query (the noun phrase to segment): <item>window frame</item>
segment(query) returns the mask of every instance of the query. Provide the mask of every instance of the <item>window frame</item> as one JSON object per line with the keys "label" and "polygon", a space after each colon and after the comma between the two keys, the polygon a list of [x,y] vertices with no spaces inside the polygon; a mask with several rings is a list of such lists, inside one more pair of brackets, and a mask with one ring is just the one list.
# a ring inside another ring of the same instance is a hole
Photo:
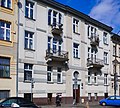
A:
{"label": "window frame", "polygon": [[108,35],[107,37],[108,33],[104,32],[103,33],[103,43],[106,45],[108,45]]}
{"label": "window frame", "polygon": [[[36,8],[36,3],[34,1],[30,0],[25,0],[25,17],[30,19],[35,20],[35,14],[36,10],[35,12]],[[32,12],[32,17],[31,14],[31,10]],[[27,5],[28,2],[28,7]],[[32,7],[31,8],[31,6],[32,6]],[[28,10],[28,11],[27,12],[27,10]]]}
{"label": "window frame", "polygon": [[80,34],[80,20],[76,19],[78,18],[73,18],[73,33]]}
{"label": "window frame", "polygon": [[108,64],[108,52],[104,52],[104,64]]}
{"label": "window frame", "polygon": [[[1,69],[3,69],[4,68],[4,70],[0,70],[1,72],[0,73],[2,72],[2,75],[0,75],[0,78],[10,78],[10,58],[7,57],[0,57],[0,60],[1,62],[0,62],[0,67],[2,67]],[[7,60],[8,63],[6,63],[4,60]],[[4,72],[6,72],[6,76]],[[6,70],[6,69],[9,69],[9,70]],[[8,71],[7,73],[6,71]],[[5,71],[3,72],[3,71]]]}
{"label": "window frame", "polygon": [[[3,39],[2,40],[2,34],[1,37],[0,36],[1,39],[0,40],[9,41],[7,42],[11,41],[11,22],[7,22],[3,20],[0,20],[0,32],[4,32],[3,33]],[[10,33],[9,34],[9,38],[7,40],[8,35],[7,37],[7,33]],[[2,33],[0,33],[1,35]],[[8,27],[7,28],[7,26],[8,26]],[[7,32],[7,31],[8,31],[9,32]]]}
{"label": "window frame", "polygon": [[[79,46],[80,48],[79,44],[74,42],[73,45],[73,57],[76,58],[80,58],[79,55]],[[77,46],[77,47],[76,48],[76,46]]]}
{"label": "window frame", "polygon": [[[57,81],[58,85],[60,83],[62,83],[62,68],[58,67],[57,70]],[[60,80],[58,79],[58,75],[60,75]]]}
{"label": "window frame", "polygon": [[2,4],[2,0],[1,1],[0,5],[1,3],[1,7],[7,8],[8,9],[12,9],[12,0],[10,0],[9,4],[10,2],[10,6],[9,7],[8,0],[5,0],[5,4],[3,6]]}
{"label": "window frame", "polygon": [[108,74],[104,74],[104,85],[108,85]]}
{"label": "window frame", "polygon": [[88,72],[88,84],[92,84],[92,76],[91,72]]}
{"label": "window frame", "polygon": [[[47,66],[47,82],[53,82],[53,67],[51,66]],[[51,80],[50,81],[48,77],[50,77]],[[49,73],[50,75],[51,76],[48,75]]]}
{"label": "window frame", "polygon": [[[24,36],[24,47],[25,49],[34,50],[34,33],[33,32],[27,31],[25,30],[25,36]],[[28,40],[27,43],[26,43],[26,38]],[[32,45],[31,45],[31,42],[32,42]],[[31,38],[32,35],[32,38]],[[27,34],[27,36],[26,35]],[[26,44],[28,44],[26,45]]]}
{"label": "window frame", "polygon": [[[24,63],[24,81],[31,81],[32,80],[32,76],[33,76],[32,74],[33,74],[33,64]],[[26,73],[28,73],[30,76],[29,78]],[[27,67],[26,69],[25,67]],[[30,74],[29,74],[30,71]],[[25,66],[26,65],[26,66]],[[31,78],[30,78],[31,77]]]}

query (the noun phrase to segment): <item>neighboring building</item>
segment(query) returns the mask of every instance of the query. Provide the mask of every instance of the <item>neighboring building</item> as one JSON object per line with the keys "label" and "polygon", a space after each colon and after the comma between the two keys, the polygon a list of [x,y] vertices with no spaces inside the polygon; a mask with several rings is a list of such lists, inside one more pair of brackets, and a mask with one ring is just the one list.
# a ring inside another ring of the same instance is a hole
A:
{"label": "neighboring building", "polygon": [[92,101],[95,101],[108,95],[111,95],[110,85],[111,77],[111,66],[110,62],[111,46],[111,34],[112,28],[93,19],[86,15],[67,6],[61,4],[52,0],[20,0],[22,7],[18,10],[20,11],[19,42],[19,68],[18,73],[19,78],[18,87],[18,95],[27,98],[32,99],[32,96],[37,104],[52,104],[55,102],[55,98],[56,94],[60,94],[62,98],[62,103],[72,103],[75,98],[77,102],[81,102],[81,99]]}
{"label": "neighboring building", "polygon": [[[111,68],[112,66],[111,71],[112,69],[111,76],[111,94],[115,94],[120,95],[120,36],[117,34],[113,34],[112,38],[111,36],[112,46],[111,47],[112,51],[111,58],[111,63],[112,65]],[[116,94],[115,92],[116,89]]]}
{"label": "neighboring building", "polygon": [[0,0],[0,99],[5,98],[11,96],[16,96],[16,61],[17,37],[17,5],[15,0]]}

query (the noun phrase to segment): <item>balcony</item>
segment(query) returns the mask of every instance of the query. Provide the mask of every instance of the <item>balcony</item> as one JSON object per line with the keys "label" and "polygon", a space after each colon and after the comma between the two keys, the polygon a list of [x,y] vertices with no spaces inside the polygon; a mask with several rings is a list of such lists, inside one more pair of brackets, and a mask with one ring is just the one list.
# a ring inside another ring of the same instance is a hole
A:
{"label": "balcony", "polygon": [[46,55],[45,59],[49,62],[50,61],[54,61],[67,62],[69,60],[68,57],[68,52],[64,51],[58,51],[51,49],[47,49],[46,51]]}
{"label": "balcony", "polygon": [[99,35],[93,34],[92,34],[90,38],[90,44],[96,46],[100,45],[99,44]]}
{"label": "balcony", "polygon": [[88,58],[87,60],[87,64],[88,68],[100,68],[104,67],[104,61],[100,59],[94,58]]}
{"label": "balcony", "polygon": [[55,23],[53,23],[52,26],[52,30],[51,31],[53,35],[55,34],[56,36],[56,34],[60,36],[61,36],[61,35],[63,32],[63,27],[62,29],[63,24]]}

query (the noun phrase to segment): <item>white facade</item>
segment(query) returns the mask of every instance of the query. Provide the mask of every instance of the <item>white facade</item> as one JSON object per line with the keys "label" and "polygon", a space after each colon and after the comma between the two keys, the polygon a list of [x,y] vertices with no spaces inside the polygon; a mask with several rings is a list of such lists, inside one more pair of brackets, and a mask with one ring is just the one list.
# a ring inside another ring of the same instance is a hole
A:
{"label": "white facade", "polygon": [[[42,2],[38,1],[34,1],[28,0],[26,4],[24,0],[20,0],[22,7],[20,10],[19,39],[19,82],[18,84],[19,96],[29,97],[31,92],[31,87],[30,78],[33,78],[34,82],[34,88],[32,89],[33,93],[33,97],[38,99],[45,98],[43,99],[51,98],[55,97],[57,93],[61,94],[63,98],[65,98],[67,103],[67,97],[72,100],[74,97],[74,87],[75,79],[74,74],[76,71],[78,75],[77,80],[77,102],[79,102],[81,98],[88,98],[94,97],[95,101],[99,97],[103,97],[105,93],[111,94],[111,87],[110,83],[111,79],[111,34],[111,28],[86,16],[82,15],[81,13],[77,14],[77,11],[67,8],[62,5],[52,1],[47,3]],[[68,54],[68,60],[66,55],[64,54]],[[75,11],[75,15],[73,12],[70,11]],[[54,54],[51,56],[50,54]]]}

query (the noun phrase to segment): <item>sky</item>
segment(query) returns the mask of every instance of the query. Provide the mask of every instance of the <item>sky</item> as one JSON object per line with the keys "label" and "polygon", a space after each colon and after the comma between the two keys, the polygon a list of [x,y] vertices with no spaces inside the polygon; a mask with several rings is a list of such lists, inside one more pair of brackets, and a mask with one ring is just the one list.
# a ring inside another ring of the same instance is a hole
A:
{"label": "sky", "polygon": [[[120,0],[54,0],[56,1],[69,6],[87,15],[88,15],[94,19],[95,19],[107,25],[112,27],[113,29],[112,33],[113,32],[117,34],[120,30]],[[119,34],[120,36],[120,33]]]}

